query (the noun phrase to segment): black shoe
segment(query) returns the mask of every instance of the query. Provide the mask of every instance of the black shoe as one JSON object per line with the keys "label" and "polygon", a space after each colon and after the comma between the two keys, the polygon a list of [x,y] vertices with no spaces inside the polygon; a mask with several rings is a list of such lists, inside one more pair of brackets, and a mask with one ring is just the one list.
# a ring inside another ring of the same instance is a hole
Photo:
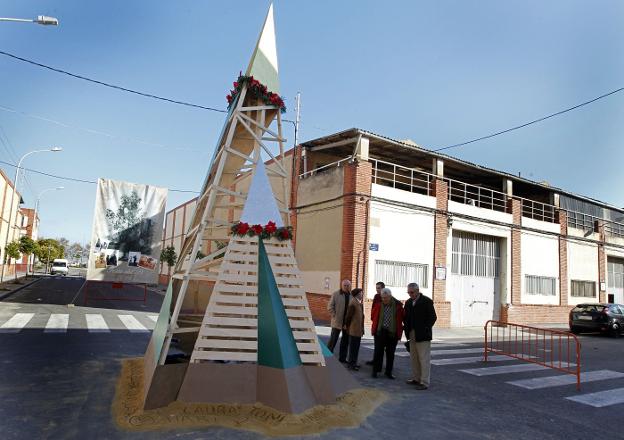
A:
{"label": "black shoe", "polygon": [[390,373],[385,373],[385,376],[390,379],[394,380],[395,378],[395,376]]}
{"label": "black shoe", "polygon": [[346,367],[350,370],[357,371],[359,371],[360,367],[359,365],[349,365]]}
{"label": "black shoe", "polygon": [[347,360],[345,359],[339,359],[339,362],[342,363],[347,363]]}
{"label": "black shoe", "polygon": [[420,385],[422,384],[418,381],[414,379],[410,379],[406,381],[407,384],[414,385]]}
{"label": "black shoe", "polygon": [[374,363],[374,361],[372,360],[368,361],[367,360],[365,364],[368,365],[373,365]]}
{"label": "black shoe", "polygon": [[378,377],[377,372],[373,372],[372,374],[372,378],[376,378]]}
{"label": "black shoe", "polygon": [[421,383],[421,384],[416,385],[415,388],[418,390],[427,390],[428,388],[429,387],[425,385]]}

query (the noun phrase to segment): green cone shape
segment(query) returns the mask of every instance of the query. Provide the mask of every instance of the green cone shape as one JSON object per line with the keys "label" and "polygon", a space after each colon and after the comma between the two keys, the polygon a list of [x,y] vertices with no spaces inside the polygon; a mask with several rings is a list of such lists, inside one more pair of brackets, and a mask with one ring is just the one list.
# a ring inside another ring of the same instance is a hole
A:
{"label": "green cone shape", "polygon": [[258,365],[282,369],[300,366],[301,361],[297,347],[270,264],[263,241],[259,237],[258,268]]}

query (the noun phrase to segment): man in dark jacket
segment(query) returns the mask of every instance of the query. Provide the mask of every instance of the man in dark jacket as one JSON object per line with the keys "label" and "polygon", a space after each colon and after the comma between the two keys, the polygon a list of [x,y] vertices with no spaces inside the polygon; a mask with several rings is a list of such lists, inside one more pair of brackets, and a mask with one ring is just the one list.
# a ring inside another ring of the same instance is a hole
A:
{"label": "man in dark jacket", "polygon": [[432,334],[432,328],[437,319],[436,313],[434,308],[433,301],[420,293],[418,284],[413,283],[407,285],[407,290],[410,297],[405,303],[404,310],[404,329],[406,337],[409,341],[410,355],[413,374],[413,378],[407,381],[408,384],[414,385],[420,390],[424,390],[428,389],[430,380],[430,357]]}
{"label": "man in dark jacket", "polygon": [[372,323],[371,332],[374,337],[374,359],[372,377],[376,378],[382,368],[384,352],[386,356],[385,376],[391,379],[396,379],[392,372],[396,346],[402,335],[404,318],[403,313],[403,307],[400,301],[394,298],[389,288],[385,288],[381,290],[381,301],[377,302],[373,307],[372,314]]}

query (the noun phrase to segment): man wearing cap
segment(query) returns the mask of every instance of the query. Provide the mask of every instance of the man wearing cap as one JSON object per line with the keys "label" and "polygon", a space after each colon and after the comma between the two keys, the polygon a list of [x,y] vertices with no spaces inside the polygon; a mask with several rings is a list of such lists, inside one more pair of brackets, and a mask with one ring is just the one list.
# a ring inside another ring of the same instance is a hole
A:
{"label": "man wearing cap", "polygon": [[428,389],[430,380],[430,355],[432,335],[432,328],[437,319],[436,313],[434,308],[433,301],[420,293],[418,284],[414,283],[409,283],[407,289],[410,298],[405,302],[404,311],[404,330],[409,343],[410,354],[413,376],[407,383],[416,386],[417,389],[422,390]]}

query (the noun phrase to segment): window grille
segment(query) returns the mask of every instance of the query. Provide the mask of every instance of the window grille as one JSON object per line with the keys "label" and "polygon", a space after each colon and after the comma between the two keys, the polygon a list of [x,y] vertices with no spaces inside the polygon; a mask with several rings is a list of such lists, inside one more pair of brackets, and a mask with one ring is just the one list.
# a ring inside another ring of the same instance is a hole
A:
{"label": "window grille", "polygon": [[452,248],[452,260],[451,267],[452,273],[463,275],[470,275],[495,278],[499,276],[500,268],[500,244],[497,238],[484,235],[457,231],[453,233]]}
{"label": "window grille", "polygon": [[428,265],[415,263],[383,260],[375,260],[375,280],[382,281],[388,286],[393,286],[402,287],[406,286],[410,283],[414,282],[418,283],[421,288],[428,288]]}
{"label": "window grille", "polygon": [[525,293],[531,295],[541,295],[556,296],[556,278],[550,277],[539,276],[529,275],[525,275]]}
{"label": "window grille", "polygon": [[595,298],[596,294],[595,291],[596,287],[594,281],[572,280],[571,283],[571,297],[580,297]]}
{"label": "window grille", "polygon": [[609,288],[624,288],[624,264],[616,262],[610,261],[608,263],[608,276],[607,276]]}

